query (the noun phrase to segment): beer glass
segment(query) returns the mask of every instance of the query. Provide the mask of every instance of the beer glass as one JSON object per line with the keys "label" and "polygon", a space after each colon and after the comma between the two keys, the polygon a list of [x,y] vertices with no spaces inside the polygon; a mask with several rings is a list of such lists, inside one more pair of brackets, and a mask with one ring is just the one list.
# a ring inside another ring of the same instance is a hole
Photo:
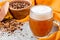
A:
{"label": "beer glass", "polygon": [[35,36],[39,36],[40,37],[45,36],[51,31],[53,24],[53,16],[52,9],[50,7],[43,5],[39,5],[32,7],[30,11],[30,16],[29,23],[31,30]]}

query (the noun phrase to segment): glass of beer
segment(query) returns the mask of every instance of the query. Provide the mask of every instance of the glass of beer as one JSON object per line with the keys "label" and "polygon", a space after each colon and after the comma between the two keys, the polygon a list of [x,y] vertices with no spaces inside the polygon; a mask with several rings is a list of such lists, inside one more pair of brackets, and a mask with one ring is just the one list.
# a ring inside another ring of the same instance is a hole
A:
{"label": "glass of beer", "polygon": [[32,7],[30,11],[30,16],[29,23],[31,30],[35,36],[42,37],[48,35],[48,34],[51,30],[53,25],[53,16],[52,9],[50,7],[43,5],[39,5]]}

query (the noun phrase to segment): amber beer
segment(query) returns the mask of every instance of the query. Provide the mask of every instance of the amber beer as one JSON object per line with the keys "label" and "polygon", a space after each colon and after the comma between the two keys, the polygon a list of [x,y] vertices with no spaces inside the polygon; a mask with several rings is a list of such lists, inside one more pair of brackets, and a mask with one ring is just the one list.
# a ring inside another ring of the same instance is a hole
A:
{"label": "amber beer", "polygon": [[51,31],[53,24],[53,18],[52,9],[50,7],[42,5],[38,5],[40,6],[35,6],[31,8],[30,16],[30,20],[29,21],[30,27],[32,31],[35,36],[41,36],[39,37],[44,36],[45,36]]}

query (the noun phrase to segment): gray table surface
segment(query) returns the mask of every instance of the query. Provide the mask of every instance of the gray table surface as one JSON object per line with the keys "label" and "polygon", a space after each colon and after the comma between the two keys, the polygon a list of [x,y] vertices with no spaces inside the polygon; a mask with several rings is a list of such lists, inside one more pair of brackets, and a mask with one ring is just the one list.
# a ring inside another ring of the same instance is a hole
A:
{"label": "gray table surface", "polygon": [[1,3],[2,0],[0,0]]}

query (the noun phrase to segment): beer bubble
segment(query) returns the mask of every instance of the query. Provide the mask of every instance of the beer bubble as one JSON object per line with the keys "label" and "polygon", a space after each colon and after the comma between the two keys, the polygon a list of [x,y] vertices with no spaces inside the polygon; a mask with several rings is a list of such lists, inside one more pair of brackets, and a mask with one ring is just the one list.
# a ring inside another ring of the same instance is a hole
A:
{"label": "beer bubble", "polygon": [[48,6],[42,5],[39,5],[32,7],[30,11],[30,18],[37,20],[41,20],[40,21],[51,19],[53,16],[52,9]]}

